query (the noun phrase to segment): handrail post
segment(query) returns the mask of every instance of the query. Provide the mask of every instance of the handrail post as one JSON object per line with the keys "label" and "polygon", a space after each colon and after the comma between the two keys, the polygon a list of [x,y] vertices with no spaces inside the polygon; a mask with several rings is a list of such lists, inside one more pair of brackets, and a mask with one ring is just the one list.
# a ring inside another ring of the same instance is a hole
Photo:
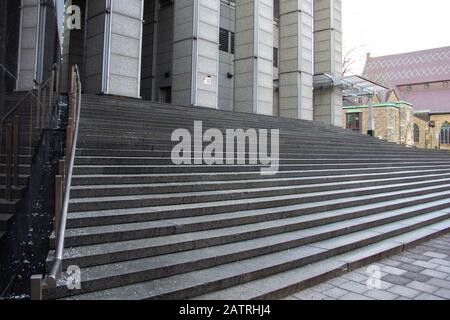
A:
{"label": "handrail post", "polygon": [[39,84],[38,88],[37,101],[36,118],[36,128],[40,128],[39,124],[41,116],[40,117],[41,111],[41,87]]}
{"label": "handrail post", "polygon": [[59,68],[57,67],[55,67],[55,92],[59,92],[60,88],[59,89],[60,83],[59,85],[60,81],[60,75]]}
{"label": "handrail post", "polygon": [[63,180],[64,181],[65,181],[66,171],[66,164],[65,159],[61,159],[60,161],[59,159],[59,175],[62,176]]}
{"label": "handrail post", "polygon": [[30,99],[30,121],[28,133],[29,153],[30,159],[32,155],[32,141],[33,123],[34,120],[33,115],[33,111],[34,113],[33,106],[33,99]]}
{"label": "handrail post", "polygon": [[43,95],[43,96],[41,104],[41,113],[40,128],[43,129],[45,128],[45,118],[47,110],[46,111],[47,107],[46,103],[47,101],[47,90],[45,87],[42,93]]}
{"label": "handrail post", "polygon": [[42,295],[42,285],[43,279],[42,275],[32,275],[31,278],[31,289],[30,296],[31,300],[37,301],[38,300],[42,300],[43,296]]}
{"label": "handrail post", "polygon": [[61,221],[62,202],[63,200],[63,183],[64,181],[62,176],[58,174],[55,178],[55,226],[54,224],[55,238],[56,242],[58,241],[59,235],[59,229]]}
{"label": "handrail post", "polygon": [[[73,137],[72,133],[73,133],[72,125],[70,125],[67,127],[66,140],[66,156],[69,160],[71,157],[72,147]],[[68,122],[70,123],[73,121],[71,120]]]}
{"label": "handrail post", "polygon": [[6,138],[5,161],[5,177],[6,181],[5,186],[5,198],[7,201],[11,201],[12,199],[12,157],[13,131],[13,127],[12,123],[8,123],[6,127]]}
{"label": "handrail post", "polygon": [[13,162],[13,170],[12,174],[13,174],[12,178],[14,187],[19,188],[19,169],[20,163],[19,156],[20,150],[19,152],[20,140],[19,142],[20,136],[20,118],[19,116],[15,116],[13,126],[13,144],[12,148]]}

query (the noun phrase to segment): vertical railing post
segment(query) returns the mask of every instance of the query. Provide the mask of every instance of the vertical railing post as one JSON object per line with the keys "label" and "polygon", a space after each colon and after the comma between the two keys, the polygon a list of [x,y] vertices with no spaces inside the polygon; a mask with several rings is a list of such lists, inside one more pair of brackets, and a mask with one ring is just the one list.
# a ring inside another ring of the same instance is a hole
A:
{"label": "vertical railing post", "polygon": [[41,117],[41,93],[42,95],[41,89],[41,85],[39,85],[38,88],[37,101],[36,118],[36,128],[38,128],[39,130],[40,126],[39,124]]}
{"label": "vertical railing post", "polygon": [[38,300],[42,300],[43,296],[42,295],[42,282],[43,280],[42,275],[34,275],[32,276],[31,277],[31,290],[30,294],[31,300],[37,301]]}
{"label": "vertical railing post", "polygon": [[34,114],[33,99],[29,99],[30,103],[30,122],[28,132],[28,138],[29,150],[28,154],[30,157],[31,159],[32,153],[32,138],[33,128]]}
{"label": "vertical railing post", "polygon": [[6,127],[6,137],[5,160],[5,198],[8,202],[12,200],[12,145],[13,127],[12,123],[8,123]]}
{"label": "vertical railing post", "polygon": [[60,174],[55,177],[55,223],[54,227],[56,243],[59,241],[59,231],[61,219],[62,206],[63,198],[63,178]]}
{"label": "vertical railing post", "polygon": [[46,103],[47,101],[47,88],[43,88],[45,89],[42,92],[43,96],[41,104],[41,113],[40,128],[43,129],[45,128],[45,118],[47,110],[46,111],[47,107]]}
{"label": "vertical railing post", "polygon": [[[66,139],[66,155],[67,159],[70,159],[71,157],[72,146],[73,132],[73,128],[70,124],[67,128]],[[69,123],[70,123],[73,121],[71,120]]]}
{"label": "vertical railing post", "polygon": [[65,181],[66,171],[66,164],[65,159],[61,159],[59,162],[59,175],[61,175],[63,179],[63,181]]}
{"label": "vertical railing post", "polygon": [[14,117],[13,128],[13,143],[12,147],[13,163],[13,169],[12,178],[14,187],[19,188],[19,174],[20,158],[19,160],[20,154],[20,119],[19,115]]}
{"label": "vertical railing post", "polygon": [[58,67],[56,67],[55,70],[55,92],[59,92],[59,87],[60,75]]}

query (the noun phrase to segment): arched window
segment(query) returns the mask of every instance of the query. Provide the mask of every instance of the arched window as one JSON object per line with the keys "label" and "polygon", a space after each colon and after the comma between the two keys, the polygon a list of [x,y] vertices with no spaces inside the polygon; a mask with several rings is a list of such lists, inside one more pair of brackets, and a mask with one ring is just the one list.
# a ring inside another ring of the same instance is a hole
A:
{"label": "arched window", "polygon": [[450,125],[448,121],[446,121],[443,125],[441,129],[441,144],[450,144]]}
{"label": "arched window", "polygon": [[416,124],[414,124],[414,142],[416,143],[420,143],[420,129],[418,125]]}

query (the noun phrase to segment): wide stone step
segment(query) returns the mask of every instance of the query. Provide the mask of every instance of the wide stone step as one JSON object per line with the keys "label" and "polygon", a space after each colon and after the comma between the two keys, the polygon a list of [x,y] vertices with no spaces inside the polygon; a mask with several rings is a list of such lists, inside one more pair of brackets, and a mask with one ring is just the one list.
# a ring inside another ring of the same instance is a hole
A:
{"label": "wide stone step", "polygon": [[[251,165],[248,164],[244,165],[171,165],[172,166],[157,165],[78,165],[74,167],[74,175],[105,174],[149,174],[180,173],[194,173],[201,174],[208,173],[255,172],[259,171],[261,175],[263,169],[269,170],[271,166],[261,165]],[[401,168],[414,166],[417,167],[430,167],[430,162],[403,162],[399,163],[391,162],[386,162],[368,163],[363,162],[356,164],[342,164],[338,163],[332,164],[281,164],[275,167],[275,163],[272,170],[285,171],[314,170],[345,170],[357,168],[362,168],[370,169],[377,168]],[[434,161],[432,164],[434,168],[439,168],[444,169],[450,167],[450,163],[446,162]],[[26,174],[31,169],[23,167],[21,173]],[[0,165],[0,173],[2,169]]]}
{"label": "wide stone step", "polygon": [[450,225],[448,221],[444,221],[397,236],[362,248],[298,268],[261,279],[245,283],[240,285],[206,294],[195,297],[193,300],[234,300],[238,297],[243,300],[253,300],[280,299],[288,296],[344,274],[350,271],[380,260],[403,251],[412,245],[416,245],[443,234],[447,233],[450,229]]}
{"label": "wide stone step", "polygon": [[[28,164],[19,164],[19,174],[22,175],[29,175],[31,170],[30,165]],[[0,164],[0,174],[5,174],[5,164],[1,163]]]}
{"label": "wide stone step", "polygon": [[[19,178],[19,185],[23,186],[27,184],[29,176],[25,175],[20,175]],[[5,174],[0,174],[0,185],[3,185],[3,187],[6,183],[6,178]]]}
{"label": "wide stone step", "polygon": [[[145,134],[133,131],[116,133],[112,132],[98,133],[100,132],[88,133],[83,130],[79,138],[81,144],[98,141],[107,142],[139,143],[142,144],[160,144],[170,142],[172,141],[172,133],[178,128],[174,128],[173,130],[162,132],[149,132]],[[381,141],[377,140],[362,143],[362,141],[355,139],[344,139],[336,136],[336,134],[303,133],[295,136],[280,132],[280,135],[279,139],[280,145],[291,143],[292,144],[327,144],[338,143],[342,145],[353,145],[358,144],[361,146],[375,146],[382,148],[398,150],[398,146],[386,144]],[[192,141],[196,141],[201,142],[204,138],[192,136]],[[256,143],[260,140],[250,140],[247,137],[247,141]],[[270,143],[271,135],[270,132],[267,136]],[[225,134],[223,136],[224,141],[228,140]]]}
{"label": "wide stone step", "polygon": [[[74,175],[74,181],[89,179],[91,185],[95,183],[93,179],[98,178],[105,179],[108,181],[116,181],[123,178],[122,183],[135,178],[134,182],[143,181],[149,183],[195,182],[204,181],[219,181],[227,179],[233,181],[247,179],[264,179],[271,178],[271,176],[262,176],[260,170],[251,172],[242,172],[210,173],[206,172],[201,174],[195,173],[180,173],[146,174],[98,174]],[[373,174],[404,173],[417,171],[430,170],[428,166],[412,166],[397,168],[398,167],[378,168],[360,168],[325,170],[299,170],[279,172],[276,177],[284,178],[301,177],[305,178],[318,177],[326,175],[331,176],[340,176],[348,174],[358,175]],[[434,173],[445,172],[450,169],[450,166],[447,167],[443,166],[433,170]],[[74,185],[78,185],[76,181]]]}
{"label": "wide stone step", "polygon": [[[24,185],[20,186],[18,187],[20,188],[12,187],[11,193],[12,191],[12,199],[14,199],[18,200],[22,198],[25,187]],[[1,187],[0,185],[0,198],[5,198],[6,191],[5,193],[5,191],[6,189],[3,184]]]}
{"label": "wide stone step", "polygon": [[223,203],[212,203],[172,206],[149,207],[120,209],[112,210],[89,211],[73,212],[69,213],[68,222],[70,226],[86,225],[86,221],[91,221],[89,225],[122,224],[133,222],[139,222],[203,216],[211,214],[216,215],[237,212],[239,214],[243,211],[251,215],[264,214],[277,214],[276,207],[281,207],[280,209],[284,216],[288,216],[287,210],[292,214],[311,212],[319,212],[325,210],[348,208],[354,206],[372,204],[383,201],[397,200],[401,198],[413,197],[442,192],[448,185],[438,185],[438,186],[390,192],[380,192],[369,195],[359,195],[349,194],[347,199],[344,197],[327,200],[320,198],[317,202],[307,203],[300,201],[295,201],[295,197],[288,196],[273,205],[269,204],[271,198],[255,199],[249,199],[249,206],[237,204],[233,206],[234,201],[230,201]]}
{"label": "wide stone step", "polygon": [[249,196],[252,189],[261,196],[266,196],[268,192],[277,190],[281,191],[284,190],[283,194],[295,193],[312,192],[326,191],[336,190],[344,188],[354,188],[366,186],[386,185],[394,183],[400,183],[415,182],[438,179],[450,178],[450,173],[446,174],[441,172],[439,174],[429,175],[402,176],[398,178],[388,176],[384,178],[374,179],[379,177],[351,177],[347,176],[339,179],[333,179],[329,177],[324,178],[320,183],[312,183],[304,178],[272,179],[248,180],[228,181],[185,183],[161,184],[135,184],[113,185],[94,185],[76,186],[71,188],[71,195],[72,199],[81,198],[130,196],[156,194],[179,194],[188,197],[191,193],[213,191],[215,195],[219,191],[241,192]]}
{"label": "wide stone step", "polygon": [[[70,199],[70,212],[75,212],[93,210],[100,210],[134,208],[153,206],[188,206],[195,205],[199,203],[208,204],[219,207],[228,205],[245,209],[250,208],[254,205],[258,206],[265,202],[271,202],[275,206],[280,203],[280,205],[305,203],[323,200],[330,200],[351,195],[356,196],[368,195],[380,192],[389,192],[419,188],[423,188],[435,186],[446,186],[450,184],[450,178],[424,181],[377,186],[361,187],[342,189],[337,186],[327,191],[309,191],[307,186],[296,189],[289,187],[279,187],[278,190],[270,188],[236,190],[214,191],[210,191],[194,193],[176,194],[162,194],[135,196],[100,197],[88,198]],[[301,189],[305,193],[299,193]]]}
{"label": "wide stone step", "polygon": [[[142,139],[118,141],[114,139],[110,139],[109,141],[102,141],[96,138],[89,140],[84,140],[80,139],[77,146],[79,148],[104,149],[136,149],[136,148],[144,150],[168,150],[172,151],[177,144],[169,139],[166,139],[158,141],[138,141]],[[311,140],[307,142],[296,144],[280,144],[280,152],[284,153],[301,152],[303,153],[322,150],[326,148],[333,151],[340,151],[344,152],[349,151],[356,147],[360,150],[364,151],[365,150],[379,154],[386,152],[398,150],[397,147],[391,147],[387,146],[379,147],[376,151],[369,145],[358,143],[344,143],[340,144],[326,141],[316,142]],[[408,152],[413,153],[413,151],[403,151]],[[245,150],[249,150],[247,146]],[[203,145],[206,147],[207,143]]]}
{"label": "wide stone step", "polygon": [[[75,164],[80,166],[93,165],[165,165],[173,165],[173,159],[169,157],[93,157],[79,156],[76,160]],[[363,162],[368,164],[375,163],[379,163],[383,161],[381,158],[377,159],[356,158],[342,158],[338,159],[328,158],[321,158],[311,159],[307,156],[303,158],[296,158],[280,157],[279,162],[281,164],[333,164],[337,163],[342,164],[359,164]],[[435,159],[430,159],[411,157],[409,159],[403,158],[396,158],[384,159],[384,161],[388,161],[391,163],[405,163],[425,161],[441,164],[444,162],[450,163],[447,159],[443,158]],[[242,157],[232,156],[228,157],[233,160],[235,163],[240,162],[248,163],[250,159],[259,159],[258,155],[253,154]],[[225,164],[228,160],[226,155],[217,159],[221,162]],[[194,164],[197,160],[203,163],[203,158],[192,158],[190,162]]]}
{"label": "wide stone step", "polygon": [[[361,218],[364,222],[371,221],[368,216],[377,217],[384,221],[412,215],[416,215],[444,208],[449,208],[448,192],[430,196],[415,197],[402,200],[385,201],[375,204],[360,205],[348,208],[329,210],[312,210],[296,211],[292,208],[283,212],[280,208],[270,216],[268,211],[258,214],[250,212],[235,213],[213,217],[200,217],[196,219],[175,219],[141,225],[141,230],[153,227],[154,237],[134,240],[118,241],[102,244],[79,246],[74,246],[64,254],[64,265],[76,264],[80,266],[86,266],[99,265],[183,251],[208,247],[212,245],[220,245],[249,240],[303,230],[303,234],[316,235],[311,230],[331,223],[346,222],[351,219]],[[69,229],[67,236],[73,238],[87,236],[89,232],[101,232],[101,228],[82,229]],[[111,233],[109,228],[103,228],[104,234]],[[133,228],[132,224],[123,226]],[[315,242],[317,237],[312,238]],[[157,230],[158,226],[162,230]],[[333,233],[328,236],[337,234]]]}
{"label": "wide stone step", "polygon": [[[393,158],[400,159],[408,159],[412,158],[417,159],[435,159],[448,160],[448,156],[441,154],[430,154],[426,155],[422,154],[414,154],[396,151],[385,154],[383,154],[377,151],[369,153],[367,152],[362,153],[353,149],[343,154],[343,153],[330,150],[322,150],[314,152],[297,152],[293,153],[285,152],[280,152],[280,159],[285,158],[303,158],[306,156],[311,159],[320,158],[333,158],[337,161],[341,158],[346,158],[353,157],[363,159],[385,159],[385,160]],[[77,156],[88,157],[103,157],[107,156],[116,157],[171,157],[172,150],[124,149],[100,149],[78,148],[77,151]],[[231,155],[235,155],[235,153],[228,153],[224,149],[224,156]],[[254,155],[255,154],[247,151],[246,149],[245,156]]]}
{"label": "wide stone step", "polygon": [[[72,190],[75,192],[87,189],[116,188],[120,186],[125,186],[144,185],[162,188],[159,190],[168,190],[175,186],[180,187],[180,190],[194,188],[197,190],[204,188],[205,190],[211,185],[216,185],[218,189],[229,189],[234,185],[238,186],[245,185],[272,186],[272,182],[280,185],[294,183],[309,184],[330,182],[353,181],[368,179],[400,178],[405,177],[440,174],[444,175],[450,173],[450,169],[406,170],[387,170],[386,172],[374,171],[365,173],[356,171],[350,171],[345,173],[337,171],[333,174],[329,172],[325,172],[321,175],[316,172],[307,172],[311,174],[305,174],[305,171],[287,172],[283,175],[279,175],[275,178],[268,176],[263,176],[259,173],[248,173],[228,175],[221,174],[202,176],[189,174],[143,175],[83,175],[73,176],[72,185]],[[317,173],[312,176],[311,173]]]}
{"label": "wide stone step", "polygon": [[5,213],[15,213],[17,208],[18,202],[18,200],[8,201],[5,200],[0,198],[0,212]]}
{"label": "wide stone step", "polygon": [[[138,125],[134,122],[127,126],[122,122],[116,126],[112,127],[110,123],[99,120],[90,119],[80,125],[81,135],[83,137],[97,136],[104,137],[110,136],[121,137],[144,137],[148,138],[161,137],[170,137],[175,130],[180,128],[187,129],[193,132],[194,127],[193,122],[187,123],[183,128],[183,124],[177,123],[170,125],[158,122],[142,125]],[[294,129],[280,129],[279,134],[281,140],[298,140],[307,137],[314,139],[321,138],[328,138],[333,140],[352,141],[358,141],[370,144],[375,144],[380,146],[385,143],[377,139],[367,139],[361,136],[348,135],[338,136],[333,132],[324,131],[320,129],[312,130],[301,130],[297,127]],[[220,130],[225,138],[227,129],[244,129],[242,130],[253,129],[258,130],[262,128],[247,128],[237,126],[230,128],[222,125],[218,128],[216,123],[206,123],[202,122],[204,132],[210,127]],[[270,136],[270,130],[268,132]]]}
{"label": "wide stone step", "polygon": [[[186,299],[230,287],[247,282],[256,280],[319,261],[328,257],[346,253],[377,242],[382,241],[409,231],[427,227],[447,219],[450,213],[434,212],[418,218],[412,218],[385,225],[381,228],[376,227],[334,238],[330,241],[321,241],[299,247],[255,257],[204,269],[171,276],[159,279],[132,284],[78,295],[72,295],[70,299],[121,299],[125,300],[134,299]],[[388,227],[389,231],[385,231]]]}

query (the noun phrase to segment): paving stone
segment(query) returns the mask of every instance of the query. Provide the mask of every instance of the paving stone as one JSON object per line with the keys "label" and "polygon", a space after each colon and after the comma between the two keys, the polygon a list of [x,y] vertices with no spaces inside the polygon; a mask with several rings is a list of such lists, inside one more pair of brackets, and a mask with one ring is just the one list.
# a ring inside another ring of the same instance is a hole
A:
{"label": "paving stone", "polygon": [[[369,275],[367,271],[368,269],[368,267],[363,268],[359,269],[358,269],[354,271],[354,273],[358,273],[361,276],[363,276],[367,278]],[[381,270],[381,268],[384,266],[375,264],[375,266],[379,266],[381,271],[380,272],[380,276],[382,277],[388,274],[388,273]]]}
{"label": "paving stone", "polygon": [[342,277],[348,280],[355,281],[353,282],[364,283],[368,281],[369,275],[367,274],[363,274],[355,272],[349,272],[351,273],[344,274]]}
{"label": "paving stone", "polygon": [[329,297],[335,299],[337,299],[343,296],[348,293],[349,293],[348,291],[340,288],[335,287],[331,289],[327,291],[326,291],[322,293]]}
{"label": "paving stone", "polygon": [[448,277],[448,274],[446,273],[434,270],[427,269],[423,271],[420,273],[434,278],[445,279]]}
{"label": "paving stone", "polygon": [[280,300],[285,301],[296,301],[300,300],[298,299],[293,296],[290,296],[286,297]]}
{"label": "paving stone", "polygon": [[292,295],[295,298],[301,300],[321,300],[327,297],[321,293],[310,289],[307,289]]}
{"label": "paving stone", "polygon": [[391,259],[387,259],[383,260],[381,264],[384,265],[390,266],[393,267],[398,267],[402,265],[403,263],[400,261],[395,260]]}
{"label": "paving stone", "polygon": [[399,297],[398,295],[384,290],[380,290],[374,289],[364,293],[365,296],[378,300],[394,300]]}
{"label": "paving stone", "polygon": [[341,277],[339,277],[334,279],[333,279],[328,282],[330,284],[336,287],[340,287],[343,284],[349,281],[349,280],[346,279]]}
{"label": "paving stone", "polygon": [[433,259],[428,262],[433,263],[434,263],[438,265],[443,266],[450,267],[450,261],[445,260],[441,259]]}
{"label": "paving stone", "polygon": [[438,253],[431,251],[427,251],[429,252],[424,253],[424,255],[434,258],[439,259],[444,259],[449,256],[447,255]]}
{"label": "paving stone", "polygon": [[409,279],[394,275],[393,275],[390,274],[383,277],[382,280],[393,284],[395,285],[399,285],[403,286],[413,281],[414,280]]}
{"label": "paving stone", "polygon": [[428,261],[432,259],[432,257],[412,253],[406,252],[405,254],[404,252],[404,256],[411,259],[421,261]]}
{"label": "paving stone", "polygon": [[417,266],[412,264],[402,264],[398,267],[401,269],[411,272],[416,272],[418,273],[426,269],[427,268]]}
{"label": "paving stone", "polygon": [[417,254],[422,255],[427,252],[427,248],[425,247],[417,247],[415,248],[407,251],[409,252]]}
{"label": "paving stone", "polygon": [[363,295],[351,292],[350,292],[340,298],[339,300],[357,300],[355,301],[364,300],[374,300],[374,299]]}
{"label": "paving stone", "polygon": [[349,281],[340,286],[341,289],[347,290],[354,293],[361,294],[366,292],[369,290],[370,290],[366,284],[361,284],[354,281]]}
{"label": "paving stone", "polygon": [[394,284],[387,282],[383,280],[380,280],[381,288],[382,290],[386,290],[392,287],[393,285],[394,287]]}
{"label": "paving stone", "polygon": [[446,299],[450,300],[450,289],[439,289],[439,290],[434,293],[434,294],[443,298]]}
{"label": "paving stone", "polygon": [[449,277],[450,275],[450,267],[442,266],[437,267],[435,270],[438,271],[443,272],[448,274]]}
{"label": "paving stone", "polygon": [[399,255],[398,256],[394,256],[390,258],[390,259],[404,263],[412,264],[412,263],[417,260],[414,260],[414,259]]}
{"label": "paving stone", "polygon": [[403,286],[395,285],[387,290],[390,292],[407,298],[413,299],[418,296],[421,292],[414,289],[408,288]]}
{"label": "paving stone", "polygon": [[433,251],[444,254],[447,252],[448,252],[448,246],[444,245],[434,244],[431,246]]}
{"label": "paving stone", "polygon": [[415,281],[413,281],[406,286],[408,287],[422,292],[429,293],[433,293],[439,289],[440,288],[426,283]]}
{"label": "paving stone", "polygon": [[320,292],[322,292],[330,290],[336,287],[334,287],[334,286],[328,283],[325,283],[318,285],[311,288],[312,289],[315,291]]}
{"label": "paving stone", "polygon": [[407,271],[394,267],[388,266],[381,266],[381,270],[389,274],[400,276],[403,274],[407,272]]}
{"label": "paving stone", "polygon": [[414,261],[413,264],[414,265],[422,267],[428,269],[433,269],[438,267],[438,265],[424,261]]}
{"label": "paving stone", "polygon": [[421,300],[423,301],[428,300],[435,301],[440,300],[444,300],[443,298],[429,294],[430,293],[421,293],[420,295],[415,298],[415,300]]}
{"label": "paving stone", "polygon": [[433,251],[440,254],[448,254],[449,250],[449,248],[448,247],[444,248],[428,247],[429,252],[430,251]]}
{"label": "paving stone", "polygon": [[420,273],[412,272],[406,272],[406,273],[402,275],[402,277],[413,280],[414,281],[425,282],[431,279],[431,277]]}
{"label": "paving stone", "polygon": [[442,279],[437,278],[433,278],[426,282],[428,283],[428,284],[436,286],[441,288],[450,289],[450,281]]}

